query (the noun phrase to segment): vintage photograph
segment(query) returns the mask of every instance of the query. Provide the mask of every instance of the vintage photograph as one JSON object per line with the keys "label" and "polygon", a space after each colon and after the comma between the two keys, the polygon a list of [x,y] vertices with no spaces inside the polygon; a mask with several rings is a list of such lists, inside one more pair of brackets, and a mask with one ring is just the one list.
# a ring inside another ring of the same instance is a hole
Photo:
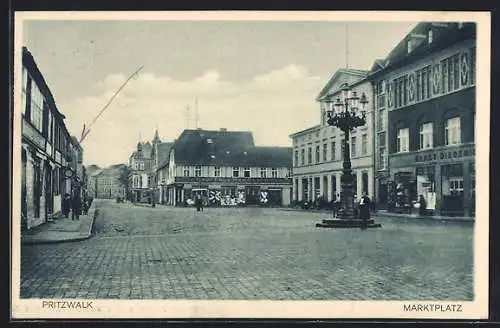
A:
{"label": "vintage photograph", "polygon": [[489,70],[490,21],[488,13],[352,13],[211,13],[76,13],[17,13],[15,19],[13,138],[12,296],[14,313],[20,317],[289,317],[414,317],[479,318],[487,316],[488,272],[488,236]]}

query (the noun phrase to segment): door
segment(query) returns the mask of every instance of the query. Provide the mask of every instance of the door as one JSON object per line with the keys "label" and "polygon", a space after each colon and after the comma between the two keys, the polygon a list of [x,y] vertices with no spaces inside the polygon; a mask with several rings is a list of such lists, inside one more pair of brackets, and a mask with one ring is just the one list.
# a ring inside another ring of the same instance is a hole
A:
{"label": "door", "polygon": [[247,201],[245,201],[247,205],[255,205],[259,203],[260,197],[260,187],[256,186],[246,186],[245,190],[246,200]]}
{"label": "door", "polygon": [[46,207],[45,211],[46,213],[46,217],[53,213],[53,202],[52,173],[51,167],[47,162],[45,170],[45,201]]}

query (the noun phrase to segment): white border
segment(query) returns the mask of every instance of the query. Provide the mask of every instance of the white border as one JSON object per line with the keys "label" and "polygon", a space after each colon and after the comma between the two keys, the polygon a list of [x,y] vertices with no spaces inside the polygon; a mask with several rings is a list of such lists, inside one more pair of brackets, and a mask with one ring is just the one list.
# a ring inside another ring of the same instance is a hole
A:
{"label": "white border", "polygon": [[[474,290],[475,300],[470,302],[370,301],[216,301],[100,300],[84,300],[92,302],[92,309],[83,309],[75,310],[42,308],[42,300],[20,300],[20,219],[19,197],[20,193],[20,165],[13,167],[12,248],[12,285],[11,289],[12,311],[11,315],[13,319],[76,318],[360,318],[438,319],[485,319],[488,315],[488,294],[489,214],[488,201],[476,202],[476,220],[474,234]],[[476,128],[476,198],[482,200],[489,200],[489,194],[490,58],[490,32],[491,16],[489,12],[407,12],[357,11],[317,12],[313,11],[299,12],[276,11],[272,12],[245,11],[159,12],[19,12],[15,12],[14,87],[14,95],[20,94],[21,76],[18,72],[21,65],[22,27],[23,20],[228,20],[327,21],[456,21],[477,22],[476,120],[479,128]],[[19,97],[14,97],[13,128],[13,163],[21,163],[21,111],[17,110],[20,101]],[[417,304],[440,304],[445,308],[447,304],[462,304],[462,312],[403,312],[403,305],[408,303]]]}

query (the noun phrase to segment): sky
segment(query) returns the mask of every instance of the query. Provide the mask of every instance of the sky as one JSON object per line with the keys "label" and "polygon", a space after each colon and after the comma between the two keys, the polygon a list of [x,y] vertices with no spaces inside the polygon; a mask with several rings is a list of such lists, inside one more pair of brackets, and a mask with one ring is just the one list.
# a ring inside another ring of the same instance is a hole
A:
{"label": "sky", "polygon": [[[65,121],[70,133],[80,138],[83,127],[91,122],[125,80],[142,65],[142,69],[122,90],[95,124],[83,142],[85,164],[95,164],[103,167],[119,163],[127,163],[139,140],[143,141],[152,140],[156,128],[162,141],[172,141],[186,128],[220,129],[252,131],[256,145],[267,146],[291,146],[290,134],[319,123],[319,104],[314,99],[338,68],[370,69],[375,59],[384,58],[414,26],[417,22],[359,22],[309,21],[150,21],[30,20],[23,23],[23,46],[28,47],[54,96],[58,108],[66,117]],[[198,113],[198,121],[194,119],[195,107]]]}

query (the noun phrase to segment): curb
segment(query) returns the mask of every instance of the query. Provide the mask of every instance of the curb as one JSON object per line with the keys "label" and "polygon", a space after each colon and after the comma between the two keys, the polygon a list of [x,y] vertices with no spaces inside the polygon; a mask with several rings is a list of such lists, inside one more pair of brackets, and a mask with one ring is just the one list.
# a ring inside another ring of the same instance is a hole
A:
{"label": "curb", "polygon": [[44,244],[51,244],[62,243],[77,242],[87,240],[91,238],[93,236],[92,233],[97,215],[99,210],[95,209],[92,211],[94,212],[91,219],[91,223],[89,227],[89,230],[87,234],[82,236],[72,238],[64,239],[42,240],[44,239],[38,240],[28,240],[22,241],[21,239],[21,244],[25,245]]}

